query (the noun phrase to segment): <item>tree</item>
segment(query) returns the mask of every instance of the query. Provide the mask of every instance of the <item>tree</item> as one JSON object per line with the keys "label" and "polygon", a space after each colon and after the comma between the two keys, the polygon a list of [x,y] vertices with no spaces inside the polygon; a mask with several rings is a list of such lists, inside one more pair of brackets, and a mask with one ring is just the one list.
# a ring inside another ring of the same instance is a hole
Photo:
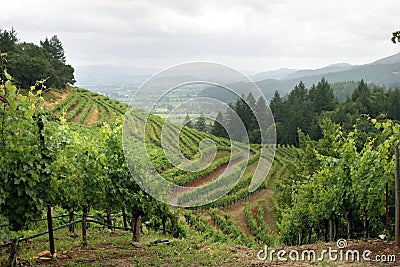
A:
{"label": "tree", "polygon": [[394,43],[400,43],[400,31],[396,31],[392,33],[392,36],[391,41]]}
{"label": "tree", "polygon": [[388,111],[388,118],[395,120],[399,120],[400,118],[400,105],[397,104],[400,103],[400,89],[396,88],[397,89],[389,89],[387,93]]}
{"label": "tree", "polygon": [[352,99],[355,103],[360,114],[370,114],[372,107],[371,99],[370,98],[371,92],[366,83],[362,80],[361,80],[359,84],[352,94]]}
{"label": "tree", "polygon": [[21,50],[17,53],[9,53],[7,56],[8,62],[7,66],[9,71],[17,81],[17,84],[21,87],[26,89],[35,84],[37,80],[41,80],[50,77],[52,72],[51,67],[47,58],[41,57],[46,54],[41,54],[41,49],[33,44],[28,44],[24,43],[19,46]]}
{"label": "tree", "polygon": [[7,59],[8,63],[7,66],[9,71],[18,82],[18,85],[23,88],[28,88],[36,83],[37,80],[46,79],[46,87],[49,88],[54,87],[59,88],[63,88],[68,84],[72,84],[75,82],[74,75],[74,69],[69,65],[64,64],[63,62],[57,59],[53,59],[51,55],[42,47],[40,47],[32,43],[22,42],[24,43],[17,44],[15,50],[7,54]]}
{"label": "tree", "polygon": [[50,40],[46,37],[44,41],[40,41],[40,46],[44,48],[52,57],[54,59],[56,59],[62,62],[63,64],[66,61],[64,49],[61,42],[57,36],[58,35],[54,35]]}
{"label": "tree", "polygon": [[283,132],[284,136],[280,136],[284,142],[288,144],[293,144],[297,146],[299,145],[299,141],[297,132],[298,128],[302,129],[304,132],[308,133],[313,122],[312,118],[316,115],[312,112],[311,103],[308,96],[309,91],[305,87],[304,83],[301,80],[298,85],[296,85],[289,95],[287,101],[285,101],[286,116],[284,121],[282,122]]}
{"label": "tree", "polygon": [[309,97],[313,107],[314,112],[320,114],[324,111],[330,111],[334,109],[335,105],[335,98],[332,90],[325,78],[322,78],[320,82],[318,82],[317,86],[311,88],[309,92]]}
{"label": "tree", "polygon": [[284,116],[283,111],[284,113],[283,105],[283,101],[278,91],[276,90],[275,89],[274,95],[270,102],[270,108],[273,114],[275,122],[280,122],[283,120]]}
{"label": "tree", "polygon": [[227,109],[225,122],[226,120],[226,129],[228,134],[229,132],[229,137],[231,140],[242,141],[243,137],[246,133],[245,131],[246,130],[241,127],[242,125],[240,121],[240,117],[238,115],[235,111],[235,107],[230,104],[228,109]]}
{"label": "tree", "polygon": [[197,120],[195,124],[195,129],[197,129],[199,131],[205,131],[206,129],[206,120],[203,113],[201,113],[199,118]]}
{"label": "tree", "polygon": [[249,93],[246,99],[246,102],[244,103],[246,107],[246,118],[244,118],[249,120],[248,125],[248,129],[247,127],[248,133],[253,132],[251,131],[258,129],[258,125],[256,115],[255,117],[256,101],[252,93]]}
{"label": "tree", "polygon": [[17,35],[16,31],[12,28],[10,31],[4,30],[3,31],[0,27],[0,52],[4,53],[5,52],[10,52],[15,50],[16,45],[18,41]]}
{"label": "tree", "polygon": [[224,126],[226,123],[224,119],[223,115],[221,111],[219,111],[214,122],[213,123],[211,133],[214,135],[222,137],[228,137],[228,135],[226,129],[225,130]]}
{"label": "tree", "polygon": [[71,65],[66,65],[64,51],[61,42],[56,35],[49,40],[48,38],[40,42],[41,46],[31,43],[23,42],[19,43],[14,28],[10,31],[0,29],[0,53],[7,52],[7,67],[10,74],[18,81],[17,85],[25,89],[31,88],[29,86],[35,85],[37,80],[45,80],[46,88],[56,87],[57,88],[64,88],[68,84],[72,84],[75,82],[74,75],[74,70]]}
{"label": "tree", "polygon": [[189,114],[186,114],[186,116],[184,120],[184,126],[186,126],[190,128],[194,128],[193,127]]}

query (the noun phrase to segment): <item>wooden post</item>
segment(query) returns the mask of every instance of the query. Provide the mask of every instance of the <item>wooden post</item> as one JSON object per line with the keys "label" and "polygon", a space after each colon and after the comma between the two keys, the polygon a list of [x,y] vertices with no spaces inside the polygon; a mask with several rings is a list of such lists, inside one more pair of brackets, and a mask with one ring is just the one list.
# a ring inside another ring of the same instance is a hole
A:
{"label": "wooden post", "polygon": [[386,222],[385,229],[388,234],[389,228],[389,197],[388,190],[389,192],[388,186],[388,182],[386,182],[386,213],[385,211],[386,218]]}
{"label": "wooden post", "polygon": [[397,143],[395,146],[395,238],[396,246],[400,247],[400,207],[399,203],[400,199],[400,193],[399,189],[400,184],[399,179],[400,179],[399,166],[399,151]]}
{"label": "wooden post", "polygon": [[123,220],[124,228],[128,228],[127,222],[127,218],[125,209],[123,206],[122,210]]}
{"label": "wooden post", "polygon": [[[74,213],[73,211],[69,211],[69,222],[73,222],[74,220]],[[72,234],[76,233],[74,232],[75,230],[74,224],[71,224],[69,227],[69,232]]]}
{"label": "wooden post", "polygon": [[50,247],[50,254],[53,255],[55,254],[55,250],[54,235],[53,229],[52,216],[51,211],[52,213],[52,208],[49,204],[47,207],[47,216],[48,232]]}
{"label": "wooden post", "polygon": [[10,254],[8,259],[8,263],[7,266],[17,266],[17,255],[19,248],[19,239],[17,238],[13,240],[12,243],[10,250]]}
{"label": "wooden post", "polygon": [[83,214],[82,217],[82,234],[83,246],[87,246],[88,245],[87,240],[87,232],[86,234],[87,221],[86,223],[87,217],[88,208],[86,205],[82,207]]}
{"label": "wooden post", "polygon": [[112,219],[110,210],[106,209],[107,219],[108,229],[112,230],[113,229],[112,226]]}

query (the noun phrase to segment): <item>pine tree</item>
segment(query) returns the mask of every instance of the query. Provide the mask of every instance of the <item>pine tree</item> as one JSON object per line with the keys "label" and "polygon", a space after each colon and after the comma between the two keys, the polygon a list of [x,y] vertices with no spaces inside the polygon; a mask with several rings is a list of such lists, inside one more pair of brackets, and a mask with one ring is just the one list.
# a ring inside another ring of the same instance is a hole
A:
{"label": "pine tree", "polygon": [[50,40],[46,37],[47,38],[43,41],[40,41],[40,45],[55,59],[59,60],[64,63],[65,63],[66,59],[65,56],[64,49],[61,42],[57,36],[58,35],[54,35]]}
{"label": "pine tree", "polygon": [[10,31],[4,30],[3,31],[0,27],[0,52],[3,52],[1,53],[7,52],[14,51],[16,47],[18,40],[16,31],[12,28]]}
{"label": "pine tree", "polygon": [[189,114],[186,114],[186,117],[185,117],[183,125],[188,127],[193,128],[193,127]]}
{"label": "pine tree", "polygon": [[356,105],[359,112],[359,113],[364,114],[369,114],[371,113],[372,105],[370,97],[371,93],[370,89],[369,89],[367,84],[362,80],[361,80],[359,84],[355,90],[353,92],[351,97],[353,101]]}
{"label": "pine tree", "polygon": [[247,105],[246,111],[247,113],[245,118],[249,120],[248,124],[248,128],[247,129],[249,133],[253,131],[254,130],[258,129],[258,125],[256,115],[255,117],[256,101],[254,97],[250,92],[246,99]]}
{"label": "pine tree", "polygon": [[205,131],[206,129],[206,120],[203,113],[201,113],[199,118],[198,118],[196,122],[195,127],[198,131]]}
{"label": "pine tree", "polygon": [[324,111],[330,111],[334,109],[335,105],[335,98],[332,90],[325,78],[322,78],[320,82],[315,86],[312,87],[309,92],[309,97],[312,102],[312,104],[314,112],[318,113],[319,114]]}
{"label": "pine tree", "polygon": [[215,120],[212,126],[211,131],[212,134],[217,136],[224,137],[228,137],[228,135],[225,128],[224,129],[223,125],[226,125],[226,121],[224,119],[223,115],[221,111],[219,111]]}
{"label": "pine tree", "polygon": [[[273,97],[270,102],[270,108],[274,116],[275,123],[276,122],[281,122],[283,119],[284,118],[283,113],[283,101],[278,91],[276,90]],[[257,103],[257,107],[259,105],[264,105],[260,101]],[[260,110],[261,106],[256,109]],[[260,100],[263,101],[263,100],[264,99]]]}

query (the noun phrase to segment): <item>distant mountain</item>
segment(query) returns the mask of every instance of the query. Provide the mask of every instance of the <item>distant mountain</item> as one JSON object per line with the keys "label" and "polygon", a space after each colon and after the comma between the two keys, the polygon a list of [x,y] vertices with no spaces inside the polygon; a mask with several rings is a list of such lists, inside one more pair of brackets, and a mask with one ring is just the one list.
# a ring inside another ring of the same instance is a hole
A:
{"label": "distant mountain", "polygon": [[255,82],[268,79],[275,79],[279,80],[285,77],[298,71],[298,70],[295,69],[281,68],[280,69],[267,71],[259,73],[250,77]]}
{"label": "distant mountain", "polygon": [[330,83],[348,81],[359,81],[362,79],[367,82],[371,82],[377,85],[389,87],[400,86],[400,61],[399,63],[389,64],[369,64],[357,66],[354,66],[349,69],[342,71],[319,74],[319,75],[306,76],[284,80],[268,80],[260,81],[256,83],[263,92],[266,98],[268,99],[272,97],[275,90],[278,90],[281,95],[285,95],[291,91],[294,87],[297,84],[302,80],[306,87],[312,86],[312,84],[317,84],[323,77]]}
{"label": "distant mountain", "polygon": [[384,58],[376,61],[370,64],[390,64],[399,63],[400,61],[400,53],[397,53],[397,54],[390,56]]}
{"label": "distant mountain", "polygon": [[[334,89],[338,91],[342,97],[352,93],[345,90],[352,90],[351,85],[357,83],[351,83],[351,81],[359,82],[362,78],[366,82],[387,87],[400,87],[400,53],[381,59],[369,64],[355,66],[345,63],[333,64],[320,69],[308,70],[278,69],[280,70],[262,72],[252,77],[267,99],[271,99],[276,89],[282,96],[287,95],[294,87],[297,84],[301,81],[308,87],[318,83],[323,77],[330,83],[336,83]],[[205,96],[214,97],[223,101],[235,102],[231,99],[237,97],[224,91],[211,87],[204,90],[201,95]],[[246,85],[240,85],[244,89],[242,93],[246,95]],[[341,83],[346,81],[350,81],[350,83]],[[258,79],[269,77],[263,80]],[[342,86],[345,85],[346,89]]]}
{"label": "distant mountain", "polygon": [[[319,69],[311,70],[298,70],[286,68],[264,72],[251,76],[262,91],[267,99],[271,98],[276,90],[283,96],[287,95],[294,87],[297,84],[301,81],[308,87],[318,83],[323,77],[330,83],[338,83],[346,81],[359,81],[362,79],[367,82],[387,87],[400,87],[400,53],[374,61],[369,64],[355,66],[345,63],[333,64]],[[156,69],[114,66],[110,65],[97,65],[95,66],[76,67],[76,71],[75,75],[77,84],[105,94],[113,94],[121,96],[129,95],[143,82],[154,74],[158,72]],[[204,89],[200,95],[214,97],[229,102],[237,96],[231,95],[225,91],[212,86]],[[240,93],[247,94],[249,86],[247,82],[236,86],[240,89]],[[182,77],[189,79],[196,79],[190,76],[190,72],[186,73],[179,73],[179,80],[182,81]],[[164,83],[169,80],[173,81],[178,77],[165,77],[161,79]],[[346,95],[347,88],[339,88],[341,95]],[[152,88],[150,94],[154,93],[157,88]]]}
{"label": "distant mountain", "polygon": [[152,75],[159,71],[156,69],[145,68],[129,67],[118,66],[110,65],[94,65],[90,66],[81,66],[75,67],[75,78],[77,82],[77,85],[100,84],[103,83],[113,83],[117,84],[126,83],[140,83],[144,81]]}
{"label": "distant mountain", "polygon": [[300,70],[293,73],[289,74],[282,78],[283,79],[285,80],[298,78],[302,77],[318,75],[336,72],[347,70],[353,67],[352,66],[352,65],[345,63],[339,63],[337,64],[333,64],[319,69],[311,70]]}

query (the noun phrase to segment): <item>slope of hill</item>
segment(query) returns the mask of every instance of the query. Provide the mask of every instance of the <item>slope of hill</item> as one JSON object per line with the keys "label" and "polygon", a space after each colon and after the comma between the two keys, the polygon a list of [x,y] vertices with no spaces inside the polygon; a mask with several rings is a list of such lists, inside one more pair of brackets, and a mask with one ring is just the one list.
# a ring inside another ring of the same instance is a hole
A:
{"label": "slope of hill", "polygon": [[352,65],[345,63],[340,63],[336,64],[332,64],[322,68],[313,70],[300,70],[293,73],[287,75],[282,78],[282,80],[294,79],[308,76],[321,75],[331,73],[348,70],[348,69],[352,68]]}
{"label": "slope of hill", "polygon": [[279,91],[281,95],[284,95],[291,91],[295,85],[302,80],[306,87],[316,84],[324,77],[329,83],[347,81],[358,81],[362,79],[367,82],[371,82],[377,85],[388,87],[395,87],[400,85],[400,63],[395,63],[391,64],[372,64],[356,66],[344,71],[334,72],[310,76],[306,76],[287,80],[266,80],[255,83],[260,87],[267,99],[271,98],[273,96],[275,89]]}
{"label": "slope of hill", "polygon": [[[82,247],[77,236],[69,233],[67,229],[56,231],[57,255],[52,258],[47,251],[43,251],[48,245],[47,235],[20,243],[22,250],[19,261],[19,265],[28,266],[48,265],[57,266],[85,266],[89,265],[104,266],[196,266],[200,265],[211,266],[243,266],[286,265],[274,258],[270,264],[257,258],[264,245],[278,249],[291,249],[301,251],[305,249],[315,249],[320,251],[329,247],[336,247],[334,243],[320,243],[297,247],[280,247],[277,241],[273,204],[278,198],[273,198],[272,193],[275,189],[275,183],[287,176],[292,168],[302,156],[300,150],[290,147],[279,146],[277,149],[274,163],[262,186],[255,192],[249,193],[247,189],[248,178],[254,170],[254,162],[247,167],[244,179],[240,181],[229,194],[210,205],[192,210],[186,210],[181,213],[179,225],[183,234],[179,239],[152,229],[148,222],[144,223],[142,247],[132,248],[131,233],[100,228],[91,223],[88,247]],[[48,104],[49,112],[58,115],[62,113],[69,122],[88,125],[87,117],[93,116],[94,110],[98,110],[98,119],[94,123],[121,118],[126,106],[118,102],[83,89],[72,89],[65,92],[46,96],[54,102]],[[213,139],[221,148],[230,146],[230,141],[190,129],[184,128],[179,144],[181,150],[190,158],[197,158],[199,141],[204,138]],[[374,240],[360,241],[348,241],[348,248],[362,251],[368,249],[376,254],[399,253],[392,242],[383,242]],[[171,167],[160,170],[165,177],[189,185],[194,182],[210,182],[226,165],[221,161],[216,169],[211,169],[199,176],[186,179],[186,175],[176,175]],[[147,142],[150,147],[159,148],[160,134],[162,119],[152,115],[147,130]],[[137,129],[144,126],[139,109],[134,124]],[[155,245],[153,240],[169,239],[169,245]],[[315,262],[292,263],[292,265],[315,266]],[[221,149],[215,161],[225,157],[227,151]],[[36,225],[41,229],[46,227],[46,221],[38,221]],[[351,262],[355,266],[370,266],[365,262]],[[324,265],[335,266],[329,259],[320,263]],[[116,219],[114,225],[124,228],[121,220]],[[252,159],[257,153],[257,146],[252,146]],[[164,157],[157,155],[154,159],[158,162]],[[0,263],[4,258],[6,253],[0,253]],[[340,262],[338,266],[345,266],[347,262]],[[62,221],[63,216],[56,217]],[[6,250],[1,247],[1,252]]]}
{"label": "slope of hill", "polygon": [[[212,203],[196,209],[195,213],[203,218],[209,218],[209,212],[211,208],[221,208],[232,217],[231,223],[236,225],[238,233],[246,235],[253,241],[261,242],[256,235],[257,231],[276,232],[277,227],[273,210],[273,193],[275,189],[275,183],[289,174],[292,166],[300,155],[297,149],[289,147],[278,147],[275,156],[275,160],[263,184],[254,192],[249,192],[248,188],[257,164],[259,155],[259,146],[252,144],[249,162],[241,179],[229,193]],[[137,131],[146,127],[146,137],[148,149],[152,150],[151,157],[155,169],[167,179],[177,184],[192,187],[197,187],[212,183],[227,169],[230,158],[234,157],[234,164],[241,164],[247,157],[237,154],[234,149],[231,153],[231,144],[229,140],[185,127],[179,133],[179,142],[178,147],[185,156],[193,160],[204,156],[207,157],[206,153],[202,155],[199,150],[199,143],[206,138],[213,140],[217,146],[218,150],[215,157],[204,171],[194,172],[184,171],[172,165],[163,152],[161,141],[161,136],[164,120],[157,116],[150,115],[146,124],[144,120],[148,116],[142,111],[138,110],[134,114],[132,124]],[[50,112],[58,116],[62,114],[68,122],[72,123],[100,127],[104,122],[122,120],[127,106],[119,102],[84,89],[74,88],[62,95],[58,95],[53,104],[48,104]],[[251,210],[259,208],[263,215],[261,218],[254,215],[254,219],[265,221],[262,225],[255,227],[250,225],[248,214],[246,220],[245,205],[249,201]],[[167,133],[167,146],[178,146],[170,140]],[[211,232],[223,230],[218,228],[211,230],[215,225],[210,224],[208,228]],[[194,224],[190,224],[194,231],[201,234]],[[222,232],[218,234],[223,235],[228,239],[230,235]],[[246,245],[246,243],[236,241],[237,244]],[[185,198],[184,192],[179,193]],[[178,130],[179,125],[173,131]],[[177,195],[178,200],[182,196]]]}
{"label": "slope of hill", "polygon": [[284,68],[279,68],[281,69],[267,71],[259,73],[255,75],[250,76],[251,79],[256,82],[259,81],[269,79],[275,79],[279,80],[284,78],[289,75],[297,72],[299,70],[294,69]]}
{"label": "slope of hill", "polygon": [[[339,87],[342,82],[360,81],[362,79],[366,82],[381,86],[385,86],[387,88],[400,86],[400,53],[369,64],[354,66],[345,63],[333,64],[323,68],[314,70],[301,70],[281,69],[274,71],[268,71],[252,76],[252,77],[267,99],[271,99],[276,89],[283,97],[287,94],[301,81],[308,87],[318,83],[323,77],[330,83],[337,83],[335,89],[340,91],[339,95],[344,96],[350,95],[353,88],[350,88],[349,92],[344,92],[344,90],[348,90],[348,86],[344,88]],[[234,103],[237,98],[234,94],[230,93],[226,90],[224,90],[214,87],[210,87],[203,90],[200,95],[215,98],[228,103]],[[241,94],[247,95],[249,85],[244,83],[242,84],[235,84],[235,87],[242,88]],[[261,80],[263,78],[267,79]]]}
{"label": "slope of hill", "polygon": [[386,57],[373,62],[373,63],[370,64],[390,64],[399,63],[400,61],[400,53],[397,53],[397,54]]}

